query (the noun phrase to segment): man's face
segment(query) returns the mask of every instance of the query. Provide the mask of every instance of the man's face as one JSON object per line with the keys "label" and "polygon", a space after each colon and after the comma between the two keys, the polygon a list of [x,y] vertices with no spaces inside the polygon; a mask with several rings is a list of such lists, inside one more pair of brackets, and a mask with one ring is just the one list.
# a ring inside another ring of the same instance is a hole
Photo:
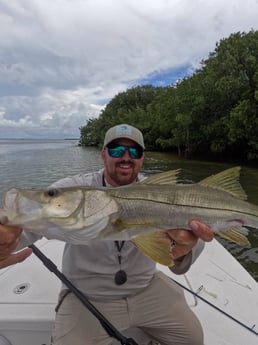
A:
{"label": "man's face", "polygon": [[[132,159],[129,154],[128,149],[122,157],[115,158],[111,157],[108,152],[108,148],[102,150],[101,154],[104,164],[105,169],[104,174],[106,181],[111,185],[115,187],[129,184],[135,182],[138,174],[141,169],[143,163],[144,157],[144,152],[140,159]],[[129,139],[122,138],[116,140],[112,142],[112,144],[130,146],[136,146],[135,142]]]}

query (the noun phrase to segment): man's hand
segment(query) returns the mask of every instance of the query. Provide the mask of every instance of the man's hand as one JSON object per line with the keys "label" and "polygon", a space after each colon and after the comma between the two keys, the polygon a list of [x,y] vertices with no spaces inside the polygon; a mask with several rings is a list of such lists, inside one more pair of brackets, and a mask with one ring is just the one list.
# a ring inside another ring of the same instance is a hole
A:
{"label": "man's hand", "polygon": [[21,234],[23,230],[19,227],[14,226],[0,225],[0,269],[23,261],[24,260],[33,252],[30,248],[26,248],[21,251],[16,253],[12,253],[15,249],[20,239]]}
{"label": "man's hand", "polygon": [[171,251],[171,255],[174,260],[180,260],[191,251],[196,244],[199,238],[206,242],[210,242],[214,238],[214,234],[212,230],[205,224],[201,222],[196,220],[192,220],[189,224],[191,231],[183,229],[178,229],[169,231],[165,231],[171,240],[172,244]]}

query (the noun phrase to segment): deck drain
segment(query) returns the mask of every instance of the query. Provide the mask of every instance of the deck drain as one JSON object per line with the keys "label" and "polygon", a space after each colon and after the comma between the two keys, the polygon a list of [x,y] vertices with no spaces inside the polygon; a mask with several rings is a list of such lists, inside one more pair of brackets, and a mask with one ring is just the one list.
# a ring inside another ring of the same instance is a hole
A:
{"label": "deck drain", "polygon": [[20,284],[13,289],[13,292],[16,294],[22,294],[24,293],[29,289],[30,285],[29,283],[22,283]]}

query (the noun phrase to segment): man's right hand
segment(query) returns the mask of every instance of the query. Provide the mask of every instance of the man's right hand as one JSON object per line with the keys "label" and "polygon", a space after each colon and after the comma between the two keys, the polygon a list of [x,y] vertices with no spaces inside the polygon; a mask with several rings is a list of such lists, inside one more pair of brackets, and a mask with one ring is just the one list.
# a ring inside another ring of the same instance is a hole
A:
{"label": "man's right hand", "polygon": [[31,248],[26,248],[16,253],[13,253],[19,242],[22,231],[22,229],[21,228],[16,226],[0,225],[0,269],[17,263],[21,262],[27,258],[32,252]]}

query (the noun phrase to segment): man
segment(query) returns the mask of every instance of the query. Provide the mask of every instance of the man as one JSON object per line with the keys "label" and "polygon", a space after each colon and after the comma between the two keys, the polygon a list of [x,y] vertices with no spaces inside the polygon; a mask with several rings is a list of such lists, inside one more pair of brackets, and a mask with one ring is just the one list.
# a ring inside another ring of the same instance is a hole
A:
{"label": "man", "polygon": [[[80,289],[111,323],[122,332],[131,327],[137,327],[141,329],[152,338],[164,345],[203,345],[203,333],[199,322],[186,303],[182,290],[164,275],[156,271],[155,263],[140,252],[131,242],[99,240],[90,242],[85,245],[72,245],[66,244],[64,251],[62,269],[66,277],[71,280],[76,287]],[[80,185],[105,186],[114,187],[131,184],[144,178],[140,173],[144,158],[144,143],[142,133],[136,128],[126,124],[122,124],[111,128],[106,133],[101,156],[104,163],[104,168],[97,172],[68,177],[56,182],[51,186],[58,187],[64,187]],[[53,338],[53,345],[112,345],[113,339],[109,337],[97,319],[84,307],[80,301],[63,286],[57,309]],[[201,252],[205,242],[213,239],[213,232],[205,225],[197,221],[191,221],[192,232],[181,229],[168,231],[173,247],[171,254],[176,263],[170,270],[179,274],[185,273]],[[10,254],[15,249],[23,248],[38,239],[36,234],[22,233],[20,229],[14,227],[0,226],[0,265],[4,266],[22,261],[31,253],[30,249],[24,249],[20,254]]]}

